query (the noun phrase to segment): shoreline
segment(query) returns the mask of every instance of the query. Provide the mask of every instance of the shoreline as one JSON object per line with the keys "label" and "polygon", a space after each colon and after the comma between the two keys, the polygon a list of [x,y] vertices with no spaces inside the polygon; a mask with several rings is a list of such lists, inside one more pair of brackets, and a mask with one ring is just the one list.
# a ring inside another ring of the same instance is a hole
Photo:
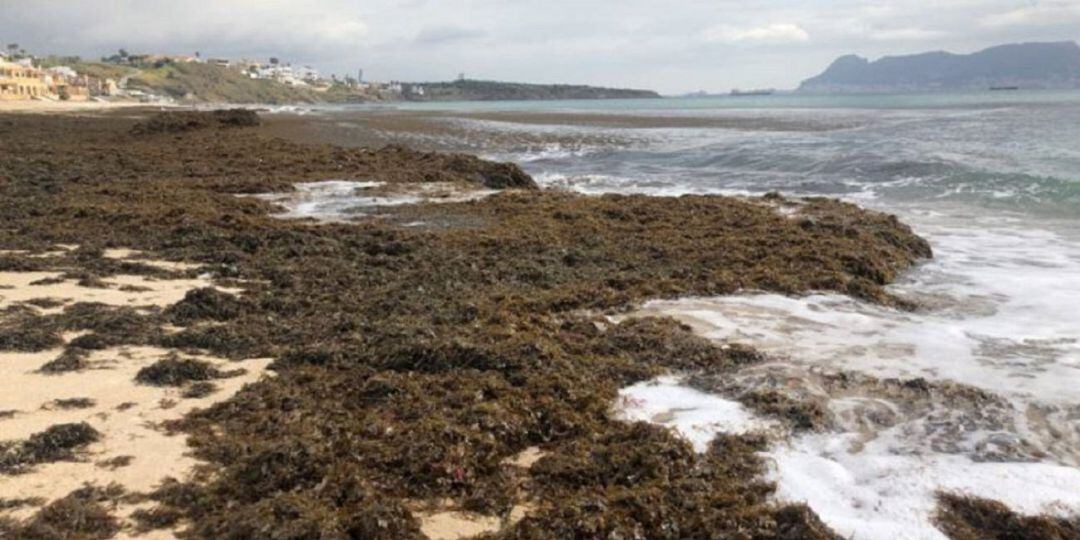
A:
{"label": "shoreline", "polygon": [[[905,306],[883,288],[911,265],[931,255],[928,244],[893,217],[834,201],[715,197],[585,196],[539,189],[519,168],[466,156],[423,153],[399,147],[349,149],[277,138],[290,122],[252,126],[248,116],[184,112],[146,120],[103,115],[72,129],[64,116],[11,117],[0,138],[27,158],[50,155],[47,175],[21,162],[2,165],[0,247],[0,264],[9,272],[62,272],[89,285],[131,271],[156,272],[108,260],[101,248],[141,250],[150,259],[197,265],[208,286],[235,291],[174,297],[165,307],[120,317],[113,307],[75,323],[67,306],[42,326],[42,313],[4,312],[2,336],[24,336],[40,325],[44,344],[72,349],[48,330],[83,324],[110,346],[164,346],[239,362],[214,364],[224,371],[263,358],[274,373],[221,402],[166,425],[190,437],[192,454],[210,471],[137,495],[147,510],[132,521],[109,522],[121,495],[81,495],[62,504],[90,506],[123,535],[145,526],[165,533],[179,527],[197,536],[252,535],[268,526],[385,538],[458,537],[456,531],[488,532],[509,538],[560,535],[660,534],[670,529],[830,538],[835,536],[807,506],[775,502],[759,452],[770,443],[757,434],[722,434],[700,453],[671,431],[645,422],[625,423],[610,415],[620,389],[666,374],[691,372],[723,380],[767,358],[750,348],[705,340],[669,317],[606,319],[650,300],[758,289],[789,295],[824,289],[879,304]],[[501,192],[478,199],[387,207],[351,222],[322,223],[274,218],[275,202],[240,195],[289,193],[296,183],[332,180],[378,181],[412,194],[412,185],[468,185]],[[61,499],[27,505],[0,529],[40,526],[29,511]],[[84,246],[57,259],[35,256],[60,244]],[[952,501],[955,514],[980,503]],[[91,140],[112,140],[116,146],[88,146]],[[660,510],[664,517],[641,515],[644,507]]]}
{"label": "shoreline", "polygon": [[0,101],[0,114],[19,113],[61,114],[71,112],[88,112],[109,111],[129,109],[160,109],[174,107],[167,104],[153,104],[138,102],[65,101],[25,100],[17,100],[13,101]]}

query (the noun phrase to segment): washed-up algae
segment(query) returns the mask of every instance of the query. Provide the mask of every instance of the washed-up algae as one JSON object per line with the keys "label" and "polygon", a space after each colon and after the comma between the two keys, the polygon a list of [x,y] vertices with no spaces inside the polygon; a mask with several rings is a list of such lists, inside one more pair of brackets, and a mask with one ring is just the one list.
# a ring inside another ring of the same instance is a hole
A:
{"label": "washed-up algae", "polygon": [[[894,218],[828,199],[802,201],[794,215],[781,215],[770,201],[707,196],[664,198],[612,195],[597,197],[542,191],[519,168],[466,156],[422,153],[395,146],[376,150],[304,145],[264,136],[256,127],[144,131],[133,118],[11,117],[0,118],[0,142],[13,158],[0,163],[0,247],[41,251],[60,243],[137,249],[159,259],[198,263],[219,282],[244,288],[240,297],[197,291],[164,312],[132,313],[76,305],[42,319],[50,329],[82,328],[96,334],[84,347],[136,343],[207,352],[226,358],[274,357],[275,376],[246,387],[233,398],[170,425],[189,434],[195,452],[212,470],[189,483],[168,484],[154,496],[159,505],[141,515],[147,528],[182,523],[191,538],[416,538],[421,532],[409,504],[444,499],[465,510],[503,517],[524,503],[534,510],[498,535],[519,538],[677,538],[754,537],[827,538],[833,535],[807,508],[769,502],[773,487],[760,478],[759,439],[723,436],[703,455],[663,428],[615,421],[610,413],[620,388],[673,370],[724,372],[762,359],[751,348],[711,344],[670,319],[633,319],[612,325],[606,317],[647,299],[723,294],[752,288],[792,294],[825,289],[901,307],[882,287],[931,252],[929,246]],[[272,203],[236,194],[288,192],[296,182],[332,179],[399,182],[452,182],[510,191],[477,201],[400,207],[350,224],[275,219]],[[536,445],[546,451],[525,482],[503,462]],[[166,322],[185,327],[172,334],[158,330]],[[88,250],[87,265],[102,260]]]}
{"label": "washed-up algae", "polygon": [[956,493],[938,493],[938,508],[934,523],[952,540],[1070,540],[1080,539],[1080,516],[1074,516],[1070,518],[1050,516],[1027,516],[1016,513],[1002,503]]}
{"label": "washed-up algae", "polygon": [[140,369],[134,379],[141,384],[153,386],[184,386],[192,382],[206,382],[216,379],[226,378],[243,374],[244,370],[236,370],[222,371],[208,362],[192,358],[181,358],[178,354],[172,353],[166,357]]}
{"label": "washed-up algae", "polygon": [[25,472],[35,465],[58,461],[75,459],[79,450],[100,439],[101,434],[86,422],[53,425],[42,432],[35,433],[25,440],[19,441],[0,441],[0,474],[16,474]]}
{"label": "washed-up algae", "polygon": [[63,409],[84,409],[93,407],[97,404],[94,399],[82,397],[80,398],[73,398],[57,399],[42,407],[44,408]]}
{"label": "washed-up algae", "polygon": [[40,325],[33,310],[20,306],[12,306],[0,312],[0,350],[27,352],[37,352],[57,347],[63,343],[61,336],[54,330]]}
{"label": "washed-up algae", "polygon": [[137,136],[142,136],[165,133],[177,133],[200,129],[250,127],[257,126],[261,123],[258,115],[255,111],[243,109],[230,109],[206,112],[184,111],[173,111],[156,114],[135,124],[132,128],[132,133]]}
{"label": "washed-up algae", "polygon": [[86,486],[75,491],[64,497],[50,503],[36,512],[31,518],[21,522],[11,519],[0,518],[0,538],[15,540],[104,540],[113,537],[121,528],[119,520],[112,515],[112,508],[124,495],[123,488],[114,485],[106,487]]}

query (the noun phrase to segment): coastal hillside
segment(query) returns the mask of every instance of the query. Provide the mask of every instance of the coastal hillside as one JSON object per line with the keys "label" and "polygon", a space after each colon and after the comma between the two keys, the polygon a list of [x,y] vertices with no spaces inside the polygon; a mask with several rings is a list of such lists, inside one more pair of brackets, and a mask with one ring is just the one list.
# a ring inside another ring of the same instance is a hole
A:
{"label": "coastal hillside", "polygon": [[450,82],[420,83],[408,85],[412,88],[422,88],[422,92],[411,91],[405,93],[408,99],[416,101],[487,101],[510,100],[552,100],[575,99],[623,99],[656,98],[661,97],[658,93],[648,90],[608,88],[579,85],[570,85],[532,84],[474,80],[459,80]]}
{"label": "coastal hillside", "polygon": [[117,55],[97,61],[87,61],[75,56],[51,56],[36,60],[42,68],[70,79],[68,86],[87,87],[86,95],[114,100],[135,99],[146,102],[266,104],[272,105],[302,103],[344,103],[378,101],[472,101],[659,98],[655,91],[557,84],[534,84],[460,79],[450,82],[409,83],[405,82],[362,82],[355,77],[320,76],[312,67],[284,64],[275,58],[269,64],[245,60],[214,59],[209,61],[187,56],[147,55],[130,55],[124,51],[125,56]]}
{"label": "coastal hillside", "polygon": [[160,95],[179,100],[226,103],[256,103],[277,104],[319,101],[312,90],[290,86],[273,80],[251,78],[239,71],[208,64],[192,63],[174,63],[138,71],[128,80],[127,87],[155,95]]}
{"label": "coastal hillside", "polygon": [[997,87],[1041,88],[1080,88],[1080,44],[1068,42],[1010,44],[993,47],[972,54],[962,55],[941,51],[903,56],[890,56],[874,61],[855,55],[849,55],[838,58],[821,74],[802,82],[798,91],[807,92],[888,92],[911,91],[976,90]]}

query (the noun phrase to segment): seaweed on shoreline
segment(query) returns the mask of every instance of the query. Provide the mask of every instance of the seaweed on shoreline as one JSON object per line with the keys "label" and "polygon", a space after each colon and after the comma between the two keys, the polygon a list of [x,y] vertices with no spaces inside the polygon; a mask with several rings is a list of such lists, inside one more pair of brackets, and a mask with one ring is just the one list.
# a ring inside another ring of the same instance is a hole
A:
{"label": "seaweed on shoreline", "polygon": [[63,344],[63,340],[55,329],[37,324],[37,315],[25,307],[13,306],[0,313],[0,351],[38,352],[54,348]]}
{"label": "seaweed on shoreline", "polygon": [[121,528],[119,520],[112,514],[111,509],[124,495],[123,489],[118,486],[109,486],[104,488],[88,485],[50,503],[36,512],[32,517],[22,522],[9,519],[0,518],[0,538],[17,540],[104,540],[114,537]]}
{"label": "seaweed on shoreline", "polygon": [[202,360],[187,358],[181,358],[174,353],[169,356],[139,370],[135,378],[138,383],[154,386],[183,386],[190,382],[206,382],[216,379],[227,378],[241,374],[244,370],[236,370],[225,372]]}
{"label": "seaweed on shoreline", "polygon": [[1080,539],[1080,515],[1069,518],[1041,515],[1037,516],[1026,516],[1017,514],[1002,503],[965,495],[945,492],[938,494],[938,510],[934,519],[938,528],[953,540],[1073,540]]}
{"label": "seaweed on shoreline", "polygon": [[[296,536],[420,537],[408,502],[447,499],[467,510],[501,517],[526,501],[538,510],[502,534],[508,537],[545,538],[545,531],[666,536],[741,534],[760,537],[794,534],[825,538],[831,535],[806,508],[765,503],[773,487],[759,480],[755,441],[724,437],[703,457],[663,430],[613,420],[609,411],[620,387],[671,371],[704,370],[719,374],[761,359],[752,349],[711,344],[670,319],[630,320],[614,325],[604,318],[646,300],[757,289],[788,293],[827,289],[896,305],[882,286],[930,252],[929,246],[894,218],[835,201],[810,201],[793,219],[762,201],[714,197],[587,196],[542,191],[517,167],[466,156],[422,153],[395,146],[376,150],[299,144],[263,136],[258,129],[192,129],[161,137],[132,135],[132,119],[13,118],[21,137],[0,134],[0,141],[29,159],[0,162],[0,233],[0,246],[43,249],[57,243],[131,247],[161,258],[202,263],[220,278],[243,281],[246,292],[236,299],[199,291],[163,314],[69,305],[50,325],[93,331],[80,345],[156,344],[237,359],[273,356],[275,374],[169,427],[187,432],[195,452],[213,472],[195,483],[172,486],[145,517],[149,526],[189,520],[188,537],[257,537],[268,527]],[[479,201],[397,208],[358,223],[319,224],[271,218],[269,203],[235,194],[288,191],[295,182],[338,178],[374,179],[384,182],[454,182],[510,190]],[[548,452],[529,475],[527,492],[503,460],[539,444]],[[166,320],[194,324],[167,335],[159,328]],[[435,226],[401,227],[406,218]],[[88,250],[83,266],[100,260]]]}
{"label": "seaweed on shoreline", "polygon": [[18,474],[37,464],[74,459],[78,450],[100,439],[100,433],[88,424],[83,423],[60,424],[52,426],[44,431],[34,434],[24,441],[0,442],[0,474]]}
{"label": "seaweed on shoreline", "polygon": [[139,123],[132,127],[132,134],[142,136],[165,133],[180,133],[193,130],[207,129],[212,127],[225,128],[254,127],[260,125],[261,121],[254,110],[238,109],[219,110],[208,112],[169,111],[159,113]]}

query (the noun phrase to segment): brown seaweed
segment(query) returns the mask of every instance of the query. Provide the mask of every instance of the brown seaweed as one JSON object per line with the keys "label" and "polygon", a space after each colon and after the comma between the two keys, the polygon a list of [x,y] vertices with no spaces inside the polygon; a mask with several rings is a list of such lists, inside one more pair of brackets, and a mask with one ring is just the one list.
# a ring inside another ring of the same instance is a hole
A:
{"label": "brown seaweed", "polygon": [[23,472],[37,464],[74,459],[78,450],[100,439],[100,433],[88,424],[83,422],[81,423],[57,424],[22,441],[0,442],[0,474],[16,474]]}
{"label": "brown seaweed", "polygon": [[[223,285],[244,287],[241,297],[202,290],[161,314],[77,305],[37,321],[50,331],[91,330],[74,351],[126,344],[151,344],[233,358],[274,357],[275,374],[169,427],[187,432],[196,453],[213,472],[189,484],[169,485],[143,517],[148,527],[190,523],[188,537],[263,537],[269,529],[288,537],[415,538],[421,534],[408,503],[446,499],[470,511],[502,516],[526,501],[537,510],[499,535],[510,537],[831,537],[807,508],[768,502],[773,486],[759,479],[761,441],[722,436],[704,456],[662,429],[612,420],[610,409],[620,387],[673,370],[722,373],[762,359],[752,348],[711,344],[670,319],[629,320],[614,325],[601,315],[621,312],[644,300],[755,289],[787,293],[829,290],[902,306],[883,286],[931,252],[927,243],[894,218],[830,199],[804,202],[795,216],[780,215],[767,201],[710,196],[667,198],[608,195],[598,197],[543,191],[517,167],[467,156],[417,152],[401,147],[371,149],[299,144],[266,136],[257,128],[231,129],[224,138],[212,115],[197,118],[209,128],[137,128],[130,118],[11,117],[12,127],[0,130],[0,142],[27,159],[0,161],[0,246],[42,250],[57,243],[134,248],[156,258],[199,263]],[[289,191],[294,183],[339,178],[402,182],[449,182],[509,190],[477,202],[399,207],[353,223],[322,224],[273,218],[271,204],[242,194]],[[84,254],[63,258],[64,272],[100,276],[115,271],[90,247]],[[167,364],[150,381],[211,380],[203,366]],[[537,444],[548,453],[524,479],[503,461]],[[169,335],[159,329],[167,321],[187,326]]]}
{"label": "brown seaweed", "polygon": [[85,486],[51,503],[39,510],[30,518],[22,522],[0,518],[0,538],[15,540],[103,540],[114,537],[121,528],[119,520],[112,514],[111,509],[124,494],[123,489],[118,486],[103,487]]}
{"label": "brown seaweed", "polygon": [[934,519],[938,528],[953,540],[1073,540],[1080,539],[1080,515],[1069,518],[1043,515],[1027,516],[1017,514],[1002,503],[956,493],[939,493],[937,514]]}
{"label": "brown seaweed", "polygon": [[142,384],[154,386],[183,386],[190,382],[205,382],[215,379],[225,378],[242,374],[243,370],[222,371],[206,361],[190,358],[182,358],[174,353],[169,356],[139,370],[136,375],[135,380]]}

